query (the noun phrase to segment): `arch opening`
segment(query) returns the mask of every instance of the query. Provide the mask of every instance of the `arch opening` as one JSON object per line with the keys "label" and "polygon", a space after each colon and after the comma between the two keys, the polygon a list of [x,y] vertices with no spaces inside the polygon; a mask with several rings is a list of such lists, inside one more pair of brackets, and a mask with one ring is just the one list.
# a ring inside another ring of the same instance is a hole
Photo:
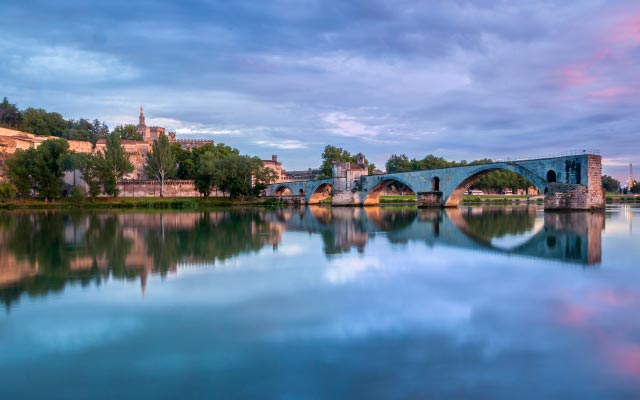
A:
{"label": "arch opening", "polygon": [[[534,176],[528,176],[524,173],[521,173],[517,168],[513,169],[505,166],[506,167],[493,167],[481,170],[474,173],[466,178],[461,182],[457,186],[451,193],[446,200],[445,207],[456,207],[476,182],[490,174],[497,171],[508,171],[513,173],[520,178],[524,178],[525,182],[519,182],[518,185],[525,186],[526,189],[519,188],[522,190],[528,195],[538,195],[543,189],[543,183],[542,178]],[[502,188],[502,192],[506,191],[503,189],[513,189],[508,187],[506,188]],[[535,188],[532,193],[530,190],[531,187]]]}
{"label": "arch opening", "polygon": [[431,182],[432,184],[432,191],[437,192],[441,191],[440,190],[440,178],[436,176],[436,177],[433,178]]}
{"label": "arch opening", "polygon": [[317,187],[311,195],[310,200],[309,198],[308,204],[319,204],[332,195],[332,185],[328,183],[323,183]]}
{"label": "arch opening", "polygon": [[380,203],[380,196],[389,197],[389,201],[398,202],[406,201],[409,202],[417,202],[417,194],[410,186],[396,179],[387,179],[376,184],[373,188],[368,191],[364,200],[363,205],[376,205]]}
{"label": "arch opening", "polygon": [[293,193],[289,187],[284,185],[279,187],[274,191],[274,196],[277,197],[293,196]]}
{"label": "arch opening", "polygon": [[553,170],[549,170],[547,173],[546,178],[547,182],[554,183],[552,182],[557,182],[557,175],[555,171]]}

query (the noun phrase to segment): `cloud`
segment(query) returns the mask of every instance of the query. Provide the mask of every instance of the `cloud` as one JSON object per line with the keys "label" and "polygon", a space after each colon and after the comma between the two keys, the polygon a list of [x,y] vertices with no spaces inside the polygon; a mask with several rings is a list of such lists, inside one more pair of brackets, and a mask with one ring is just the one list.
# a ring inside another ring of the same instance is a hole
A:
{"label": "cloud", "polygon": [[259,140],[255,143],[264,147],[280,149],[288,150],[303,149],[307,147],[306,144],[296,140],[285,140],[278,142],[263,140]]}
{"label": "cloud", "polygon": [[[274,148],[288,152],[282,160],[288,170],[319,166],[322,149],[327,143],[363,152],[375,163],[383,166],[389,153],[421,157],[429,153],[457,159],[526,155],[586,148],[599,148],[607,158],[629,155],[630,161],[639,164],[640,144],[637,139],[640,117],[636,99],[640,86],[638,23],[639,8],[633,4],[592,1],[570,4],[557,0],[512,4],[497,1],[425,2],[415,1],[349,0],[327,7],[318,2],[192,2],[187,6],[178,1],[129,3],[124,11],[120,4],[105,2],[88,6],[75,0],[27,0],[4,5],[0,68],[0,94],[24,107],[35,106],[58,111],[71,118],[131,115],[125,120],[109,120],[110,125],[134,121],[141,103],[148,111],[147,118],[185,135],[214,135],[246,153]],[[625,171],[614,165],[609,172],[622,178]]]}

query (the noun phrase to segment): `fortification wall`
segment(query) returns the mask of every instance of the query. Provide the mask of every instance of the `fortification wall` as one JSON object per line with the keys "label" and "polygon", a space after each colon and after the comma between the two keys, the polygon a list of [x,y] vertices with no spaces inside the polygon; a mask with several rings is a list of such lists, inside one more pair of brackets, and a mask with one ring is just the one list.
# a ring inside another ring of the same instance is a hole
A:
{"label": "fortification wall", "polygon": [[[123,180],[118,182],[118,187],[120,196],[127,197],[159,197],[160,193],[160,185],[159,181],[149,180]],[[201,195],[196,189],[192,180],[167,180],[164,185],[164,197],[201,197]],[[212,197],[222,197],[223,193],[214,188],[209,195]]]}

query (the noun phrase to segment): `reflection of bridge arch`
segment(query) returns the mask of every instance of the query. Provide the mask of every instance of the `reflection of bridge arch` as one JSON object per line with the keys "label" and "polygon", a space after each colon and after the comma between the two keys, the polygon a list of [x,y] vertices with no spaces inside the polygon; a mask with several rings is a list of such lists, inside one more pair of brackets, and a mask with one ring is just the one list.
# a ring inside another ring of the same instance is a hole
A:
{"label": "reflection of bridge arch", "polygon": [[415,194],[417,193],[415,189],[411,185],[404,181],[400,178],[394,176],[376,183],[372,188],[367,190],[363,205],[375,205],[379,204],[379,197],[382,191],[383,191],[389,186],[394,183],[399,183],[407,187]]}
{"label": "reflection of bridge arch", "polygon": [[452,189],[448,191],[449,195],[444,198],[444,205],[447,207],[457,206],[473,183],[492,172],[500,170],[507,170],[515,173],[527,179],[542,193],[547,189],[547,182],[542,178],[528,169],[514,163],[502,163],[498,164],[480,165],[470,171],[461,178],[456,179],[449,185]]}

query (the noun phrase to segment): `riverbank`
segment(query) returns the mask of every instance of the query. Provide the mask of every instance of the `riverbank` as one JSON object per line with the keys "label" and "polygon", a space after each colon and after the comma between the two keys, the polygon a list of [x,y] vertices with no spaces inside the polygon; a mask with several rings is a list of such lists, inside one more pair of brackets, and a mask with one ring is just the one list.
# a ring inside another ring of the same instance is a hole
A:
{"label": "riverbank", "polygon": [[189,209],[193,210],[235,206],[266,206],[273,205],[274,202],[267,199],[257,199],[245,200],[224,198],[220,197],[206,198],[200,198],[194,197],[190,198],[180,197],[176,198],[168,197],[119,197],[115,198],[98,198],[92,201],[88,199],[80,201],[75,201],[69,198],[46,202],[42,200],[32,199],[24,201],[9,201],[0,204],[0,209]]}
{"label": "riverbank", "polygon": [[[187,197],[128,197],[106,198],[101,197],[94,200],[84,199],[80,201],[75,201],[69,198],[46,202],[42,200],[34,199],[23,201],[12,200],[0,204],[0,209],[118,209],[180,209],[195,210],[234,206],[278,206],[277,199],[263,198],[245,200],[216,197],[209,198]],[[462,202],[463,205],[474,205],[483,204],[500,205],[543,204],[543,197],[484,195],[486,196],[465,196]],[[399,205],[416,203],[416,198],[413,194],[403,196],[380,196],[380,204],[395,204]],[[640,197],[617,195],[607,195],[606,203],[640,203]],[[322,205],[331,206],[331,197],[321,202]]]}

